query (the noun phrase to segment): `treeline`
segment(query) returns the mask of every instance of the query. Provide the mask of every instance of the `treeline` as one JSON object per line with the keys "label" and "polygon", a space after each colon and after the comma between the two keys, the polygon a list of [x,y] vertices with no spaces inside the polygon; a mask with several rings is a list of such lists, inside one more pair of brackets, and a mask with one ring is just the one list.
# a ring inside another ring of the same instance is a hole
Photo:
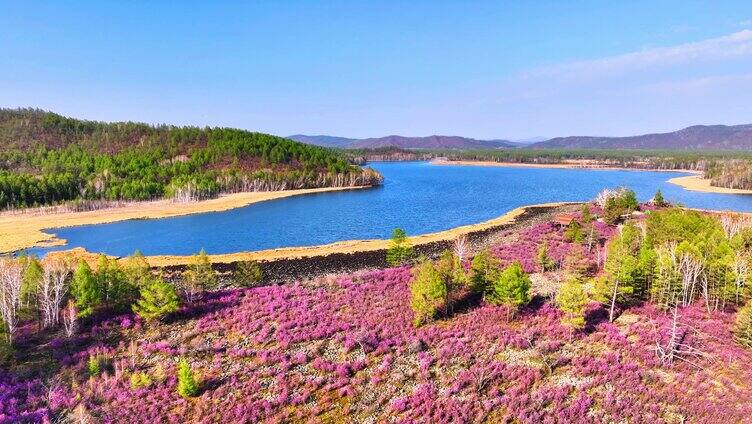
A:
{"label": "treeline", "polygon": [[[21,323],[36,320],[38,328],[53,330],[62,329],[67,337],[72,337],[81,325],[88,325],[91,316],[132,311],[148,322],[161,320],[178,311],[181,304],[196,302],[204,292],[219,288],[219,282],[208,255],[203,250],[197,254],[175,284],[167,283],[159,273],[153,272],[146,258],[138,252],[120,262],[100,254],[94,269],[84,259],[74,264],[66,258],[46,258],[42,262],[34,257],[0,258],[0,331],[9,345],[13,345]],[[262,270],[255,261],[237,263],[232,278],[232,284],[241,287],[252,287],[259,284],[263,277]]]}
{"label": "treeline", "polygon": [[391,146],[372,149],[349,149],[343,150],[354,163],[361,164],[374,161],[408,161],[429,160],[434,158],[435,154],[421,150],[408,150],[396,147]]}
{"label": "treeline", "polygon": [[571,161],[593,161],[599,165],[633,168],[650,169],[682,169],[703,171],[710,165],[734,159],[752,160],[752,152],[696,152],[656,150],[567,150],[510,149],[501,149],[497,150],[465,151],[454,151],[434,152],[444,156],[451,160],[471,160],[522,163],[545,164],[552,164],[565,163]]}
{"label": "treeline", "polygon": [[149,200],[167,196],[181,200],[200,199],[227,192],[280,190],[338,186],[374,185],[382,183],[378,172],[353,166],[345,155],[329,149],[307,145],[271,135],[234,129],[157,126],[134,123],[108,123],[76,120],[51,113],[32,109],[0,109],[0,208],[14,208],[53,204],[73,200]]}
{"label": "treeline", "polygon": [[641,169],[680,170],[691,170],[703,172],[705,177],[711,180],[711,185],[721,187],[743,189],[752,189],[752,152],[697,152],[675,151],[617,150],[544,150],[522,149],[505,149],[489,151],[437,151],[432,153],[437,156],[443,156],[450,160],[464,160],[543,164],[556,164],[569,163],[600,167],[619,167]]}
{"label": "treeline", "polygon": [[713,164],[705,170],[705,177],[711,180],[711,185],[721,187],[737,189],[752,189],[752,162],[746,160],[736,159]]}

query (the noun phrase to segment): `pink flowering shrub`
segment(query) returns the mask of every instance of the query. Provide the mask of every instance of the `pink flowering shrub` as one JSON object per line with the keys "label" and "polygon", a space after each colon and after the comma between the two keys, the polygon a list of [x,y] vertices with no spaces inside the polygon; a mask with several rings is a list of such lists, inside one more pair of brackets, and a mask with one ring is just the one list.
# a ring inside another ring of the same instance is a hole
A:
{"label": "pink flowering shrub", "polygon": [[[77,345],[58,357],[65,387],[48,392],[39,380],[0,375],[0,422],[53,420],[81,407],[99,422],[279,422],[376,421],[451,423],[461,422],[584,423],[617,422],[746,422],[752,414],[752,355],[734,344],[730,330],[734,314],[723,312],[706,313],[701,304],[680,310],[681,322],[687,330],[684,342],[703,353],[663,366],[657,358],[654,347],[664,337],[671,318],[649,305],[630,308],[615,323],[607,323],[603,309],[596,302],[588,306],[586,329],[573,333],[561,324],[561,311],[537,298],[511,319],[507,309],[479,302],[458,306],[453,316],[415,329],[409,301],[410,268],[400,267],[294,284],[213,292],[180,311],[172,322],[142,329],[132,313],[100,322],[81,334]],[[502,261],[520,260],[529,271],[538,269],[533,260],[538,244],[547,239],[553,259],[562,261],[573,245],[564,241],[561,230],[548,223],[522,230],[517,243],[493,248]],[[188,360],[200,383],[200,394],[187,400],[176,394],[176,369],[179,358]],[[110,364],[101,375],[89,378],[85,365],[91,355],[102,355]],[[596,223],[600,237],[609,237],[614,229]],[[132,385],[131,375],[146,375],[148,384]]]}

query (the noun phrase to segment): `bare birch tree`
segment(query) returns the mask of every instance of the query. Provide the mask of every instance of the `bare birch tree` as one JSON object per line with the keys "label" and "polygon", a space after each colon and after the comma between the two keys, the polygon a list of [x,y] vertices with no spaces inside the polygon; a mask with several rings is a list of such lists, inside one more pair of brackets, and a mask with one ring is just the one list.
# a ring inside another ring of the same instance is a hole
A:
{"label": "bare birch tree", "polygon": [[466,235],[461,235],[455,239],[453,246],[453,251],[454,255],[458,258],[461,264],[469,256],[470,250],[470,244]]}
{"label": "bare birch tree", "polygon": [[0,260],[0,315],[5,325],[8,343],[12,344],[14,335],[17,329],[18,323],[18,314],[21,304],[21,292],[23,269],[21,265],[14,259],[4,258]]}
{"label": "bare birch tree", "polygon": [[60,313],[64,296],[67,292],[67,288],[66,281],[70,271],[66,264],[61,261],[55,260],[50,260],[43,263],[43,277],[40,286],[39,301],[39,305],[42,317],[42,327],[46,328],[54,326],[59,323]]}
{"label": "bare birch tree", "polygon": [[71,338],[75,332],[77,327],[77,317],[78,313],[77,309],[73,300],[69,300],[65,308],[62,312],[62,317],[63,327],[67,338]]}
{"label": "bare birch tree", "polygon": [[752,227],[752,218],[747,215],[725,213],[725,214],[720,215],[719,220],[726,236],[726,237],[730,239],[744,229]]}
{"label": "bare birch tree", "polygon": [[734,274],[735,298],[737,305],[740,301],[741,292],[745,287],[749,278],[749,252],[736,251],[732,263],[732,267]]}
{"label": "bare birch tree", "polygon": [[[682,306],[687,306],[691,303],[695,296],[695,292],[698,282],[703,275],[704,265],[703,261],[693,255],[686,253],[679,255],[677,267],[682,279]],[[707,288],[707,278],[704,278],[703,290],[707,303],[709,295]]]}

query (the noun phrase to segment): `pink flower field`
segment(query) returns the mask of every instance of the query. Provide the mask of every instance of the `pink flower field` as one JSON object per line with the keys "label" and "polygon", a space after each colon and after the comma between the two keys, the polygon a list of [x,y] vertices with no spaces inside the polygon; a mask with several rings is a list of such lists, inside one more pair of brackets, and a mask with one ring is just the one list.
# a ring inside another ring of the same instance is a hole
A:
{"label": "pink flower field", "polygon": [[[150,423],[157,422],[382,422],[469,423],[492,422],[551,423],[625,422],[636,423],[721,423],[752,422],[752,355],[735,344],[730,330],[734,314],[726,312],[707,313],[701,304],[679,310],[687,333],[684,342],[702,351],[704,355],[663,367],[656,355],[654,346],[665,338],[671,317],[649,305],[629,308],[613,323],[608,323],[605,309],[595,302],[589,305],[585,330],[575,333],[560,323],[561,312],[546,299],[537,297],[511,320],[509,311],[471,297],[460,303],[452,316],[415,329],[409,301],[410,268],[398,267],[285,285],[211,292],[166,323],[150,327],[130,313],[94,323],[69,342],[53,338],[38,355],[54,365],[47,378],[0,374],[0,422],[51,422],[64,415],[96,422]],[[518,244],[497,246],[493,252],[505,261],[521,260],[527,270],[535,271],[535,248],[542,239],[548,239],[553,257],[560,260],[571,247],[551,224],[542,224],[520,232]],[[186,358],[200,380],[199,396],[185,400],[176,393],[176,368],[179,358]],[[90,356],[102,358],[103,373],[89,377],[86,369]],[[601,235],[610,236],[614,229],[604,227]],[[134,375],[144,379],[134,384]]]}

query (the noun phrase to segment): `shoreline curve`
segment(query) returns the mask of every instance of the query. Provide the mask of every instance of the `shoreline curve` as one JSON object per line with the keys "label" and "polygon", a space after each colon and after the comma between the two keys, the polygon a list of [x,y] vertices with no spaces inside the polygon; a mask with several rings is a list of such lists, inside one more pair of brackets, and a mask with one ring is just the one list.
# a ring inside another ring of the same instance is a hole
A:
{"label": "shoreline curve", "polygon": [[689,176],[677,177],[669,179],[668,182],[682,187],[686,190],[700,192],[723,194],[727,194],[748,195],[752,194],[752,190],[742,189],[736,189],[712,186],[710,180],[704,178],[700,175],[691,175]]}
{"label": "shoreline curve", "polygon": [[103,224],[134,219],[157,219],[211,212],[219,212],[242,207],[255,203],[299,195],[370,188],[370,186],[356,186],[352,187],[332,187],[262,192],[242,192],[223,195],[216,198],[195,202],[179,203],[166,199],[143,202],[135,202],[124,205],[89,211],[44,213],[42,209],[31,209],[20,212],[0,212],[0,254],[13,253],[24,249],[38,247],[63,246],[68,242],[47,231],[51,229],[85,225]]}
{"label": "shoreline curve", "polygon": [[[214,264],[227,264],[243,261],[252,261],[263,262],[283,260],[290,260],[339,254],[347,254],[377,251],[387,249],[390,240],[384,239],[369,239],[367,240],[354,240],[340,241],[329,244],[313,246],[290,247],[253,251],[208,255]],[[483,222],[456,227],[442,231],[407,237],[413,247],[432,243],[450,241],[460,236],[495,228],[503,225],[512,223],[528,210],[538,208],[547,208],[574,204],[578,202],[554,202],[516,207],[502,215]],[[145,258],[151,266],[158,268],[188,265],[194,256],[180,255],[152,255]],[[47,255],[67,255],[94,263],[97,253],[89,252],[82,248],[77,248],[63,251],[51,252]]]}

